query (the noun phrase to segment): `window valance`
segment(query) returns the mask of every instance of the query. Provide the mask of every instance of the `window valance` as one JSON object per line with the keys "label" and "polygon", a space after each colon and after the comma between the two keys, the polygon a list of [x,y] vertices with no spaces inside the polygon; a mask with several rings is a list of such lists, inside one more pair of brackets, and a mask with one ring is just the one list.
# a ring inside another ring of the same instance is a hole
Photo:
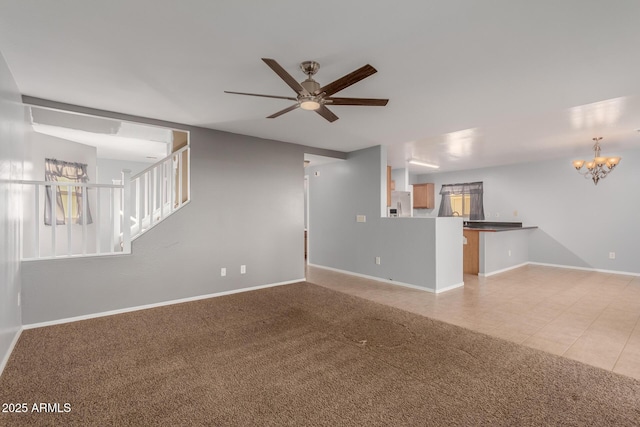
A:
{"label": "window valance", "polygon": [[472,183],[446,184],[442,186],[440,193],[441,195],[448,194],[483,194],[483,182],[474,182]]}

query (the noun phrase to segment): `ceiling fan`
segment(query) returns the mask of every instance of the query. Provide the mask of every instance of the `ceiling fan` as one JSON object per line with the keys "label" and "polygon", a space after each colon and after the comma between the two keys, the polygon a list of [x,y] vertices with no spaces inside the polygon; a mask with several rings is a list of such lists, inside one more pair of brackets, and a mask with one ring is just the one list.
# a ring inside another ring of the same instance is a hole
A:
{"label": "ceiling fan", "polygon": [[269,67],[296,92],[297,96],[292,97],[225,91],[225,93],[281,99],[296,101],[293,105],[271,115],[266,118],[276,118],[299,107],[305,110],[313,110],[330,122],[334,122],[338,117],[328,109],[326,105],[384,106],[388,103],[388,99],[361,98],[348,98],[332,97],[332,95],[352,85],[377,72],[375,68],[368,64],[322,87],[311,77],[320,69],[320,64],[314,61],[305,61],[300,64],[301,70],[307,75],[307,79],[299,83],[281,66],[273,59],[261,58]]}

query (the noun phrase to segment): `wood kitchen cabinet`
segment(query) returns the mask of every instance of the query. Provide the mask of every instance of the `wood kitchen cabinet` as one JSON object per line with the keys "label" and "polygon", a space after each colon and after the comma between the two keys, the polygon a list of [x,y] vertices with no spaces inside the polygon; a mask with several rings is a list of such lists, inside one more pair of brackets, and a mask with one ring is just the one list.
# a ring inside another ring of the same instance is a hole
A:
{"label": "wood kitchen cabinet", "polygon": [[464,230],[463,233],[465,239],[465,243],[463,249],[463,274],[472,274],[477,275],[479,272],[479,232],[474,230]]}
{"label": "wood kitchen cabinet", "polygon": [[435,205],[434,190],[434,183],[423,183],[421,184],[413,184],[413,209],[433,209]]}

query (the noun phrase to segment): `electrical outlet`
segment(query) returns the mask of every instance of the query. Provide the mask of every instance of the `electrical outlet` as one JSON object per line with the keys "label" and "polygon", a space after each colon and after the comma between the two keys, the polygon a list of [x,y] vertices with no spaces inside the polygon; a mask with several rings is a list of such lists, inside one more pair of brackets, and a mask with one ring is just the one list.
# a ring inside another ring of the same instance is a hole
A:
{"label": "electrical outlet", "polygon": [[513,216],[516,217],[518,216],[518,210],[514,210],[513,212]]}
{"label": "electrical outlet", "polygon": [[226,268],[222,267],[224,268],[221,268],[220,273],[221,277],[222,277],[226,276],[227,272],[226,273]]}
{"label": "electrical outlet", "polygon": [[381,263],[381,258],[379,257],[375,257],[375,263],[376,265],[380,265]]}
{"label": "electrical outlet", "polygon": [[497,211],[495,214],[495,217],[499,217],[500,215]]}
{"label": "electrical outlet", "polygon": [[512,253],[512,251],[510,250],[508,250],[508,256],[511,257]]}
{"label": "electrical outlet", "polygon": [[241,274],[245,274],[246,272],[246,265],[241,265],[240,268],[240,272]]}
{"label": "electrical outlet", "polygon": [[366,222],[366,216],[364,215],[357,215],[356,217],[356,221],[360,223],[362,223]]}
{"label": "electrical outlet", "polygon": [[609,259],[615,259],[616,257],[616,253],[614,252],[610,252],[609,255]]}
{"label": "electrical outlet", "polygon": [[20,291],[17,295],[17,306],[20,307],[21,305],[21,293]]}

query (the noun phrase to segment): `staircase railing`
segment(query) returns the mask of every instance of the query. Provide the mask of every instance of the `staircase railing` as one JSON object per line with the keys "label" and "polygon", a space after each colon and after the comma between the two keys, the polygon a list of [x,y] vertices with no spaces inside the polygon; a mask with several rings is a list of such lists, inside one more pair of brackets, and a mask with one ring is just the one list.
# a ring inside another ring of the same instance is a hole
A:
{"label": "staircase railing", "polygon": [[[130,199],[131,241],[150,229],[176,211],[189,201],[190,194],[189,169],[190,154],[189,146],[185,146],[130,178]],[[126,186],[126,178],[123,173],[123,182]]]}
{"label": "staircase railing", "polygon": [[[70,182],[40,181],[19,181],[22,185],[23,209],[22,216],[22,260],[47,259],[102,255],[117,255],[130,252],[130,243],[126,245],[117,237],[124,226],[118,212],[120,200],[127,190],[120,184],[101,184]],[[74,214],[73,199],[70,195],[76,192],[80,187],[82,212],[91,214],[78,216]],[[64,217],[58,214],[57,194],[59,189],[66,190],[67,197],[64,206]],[[45,220],[45,210],[49,211],[48,220]],[[45,196],[49,191],[49,197]]]}
{"label": "staircase railing", "polygon": [[[190,200],[189,146],[186,146],[133,176],[129,170],[122,170],[122,181],[109,184],[25,180],[16,182],[22,184],[23,210],[22,215],[22,260],[48,259],[91,256],[131,254],[131,242],[178,210]],[[58,189],[67,190],[60,210]],[[74,210],[74,203],[82,204]],[[74,200],[73,194],[82,195]],[[64,219],[58,212],[64,212]],[[79,211],[86,214],[79,215]]]}

